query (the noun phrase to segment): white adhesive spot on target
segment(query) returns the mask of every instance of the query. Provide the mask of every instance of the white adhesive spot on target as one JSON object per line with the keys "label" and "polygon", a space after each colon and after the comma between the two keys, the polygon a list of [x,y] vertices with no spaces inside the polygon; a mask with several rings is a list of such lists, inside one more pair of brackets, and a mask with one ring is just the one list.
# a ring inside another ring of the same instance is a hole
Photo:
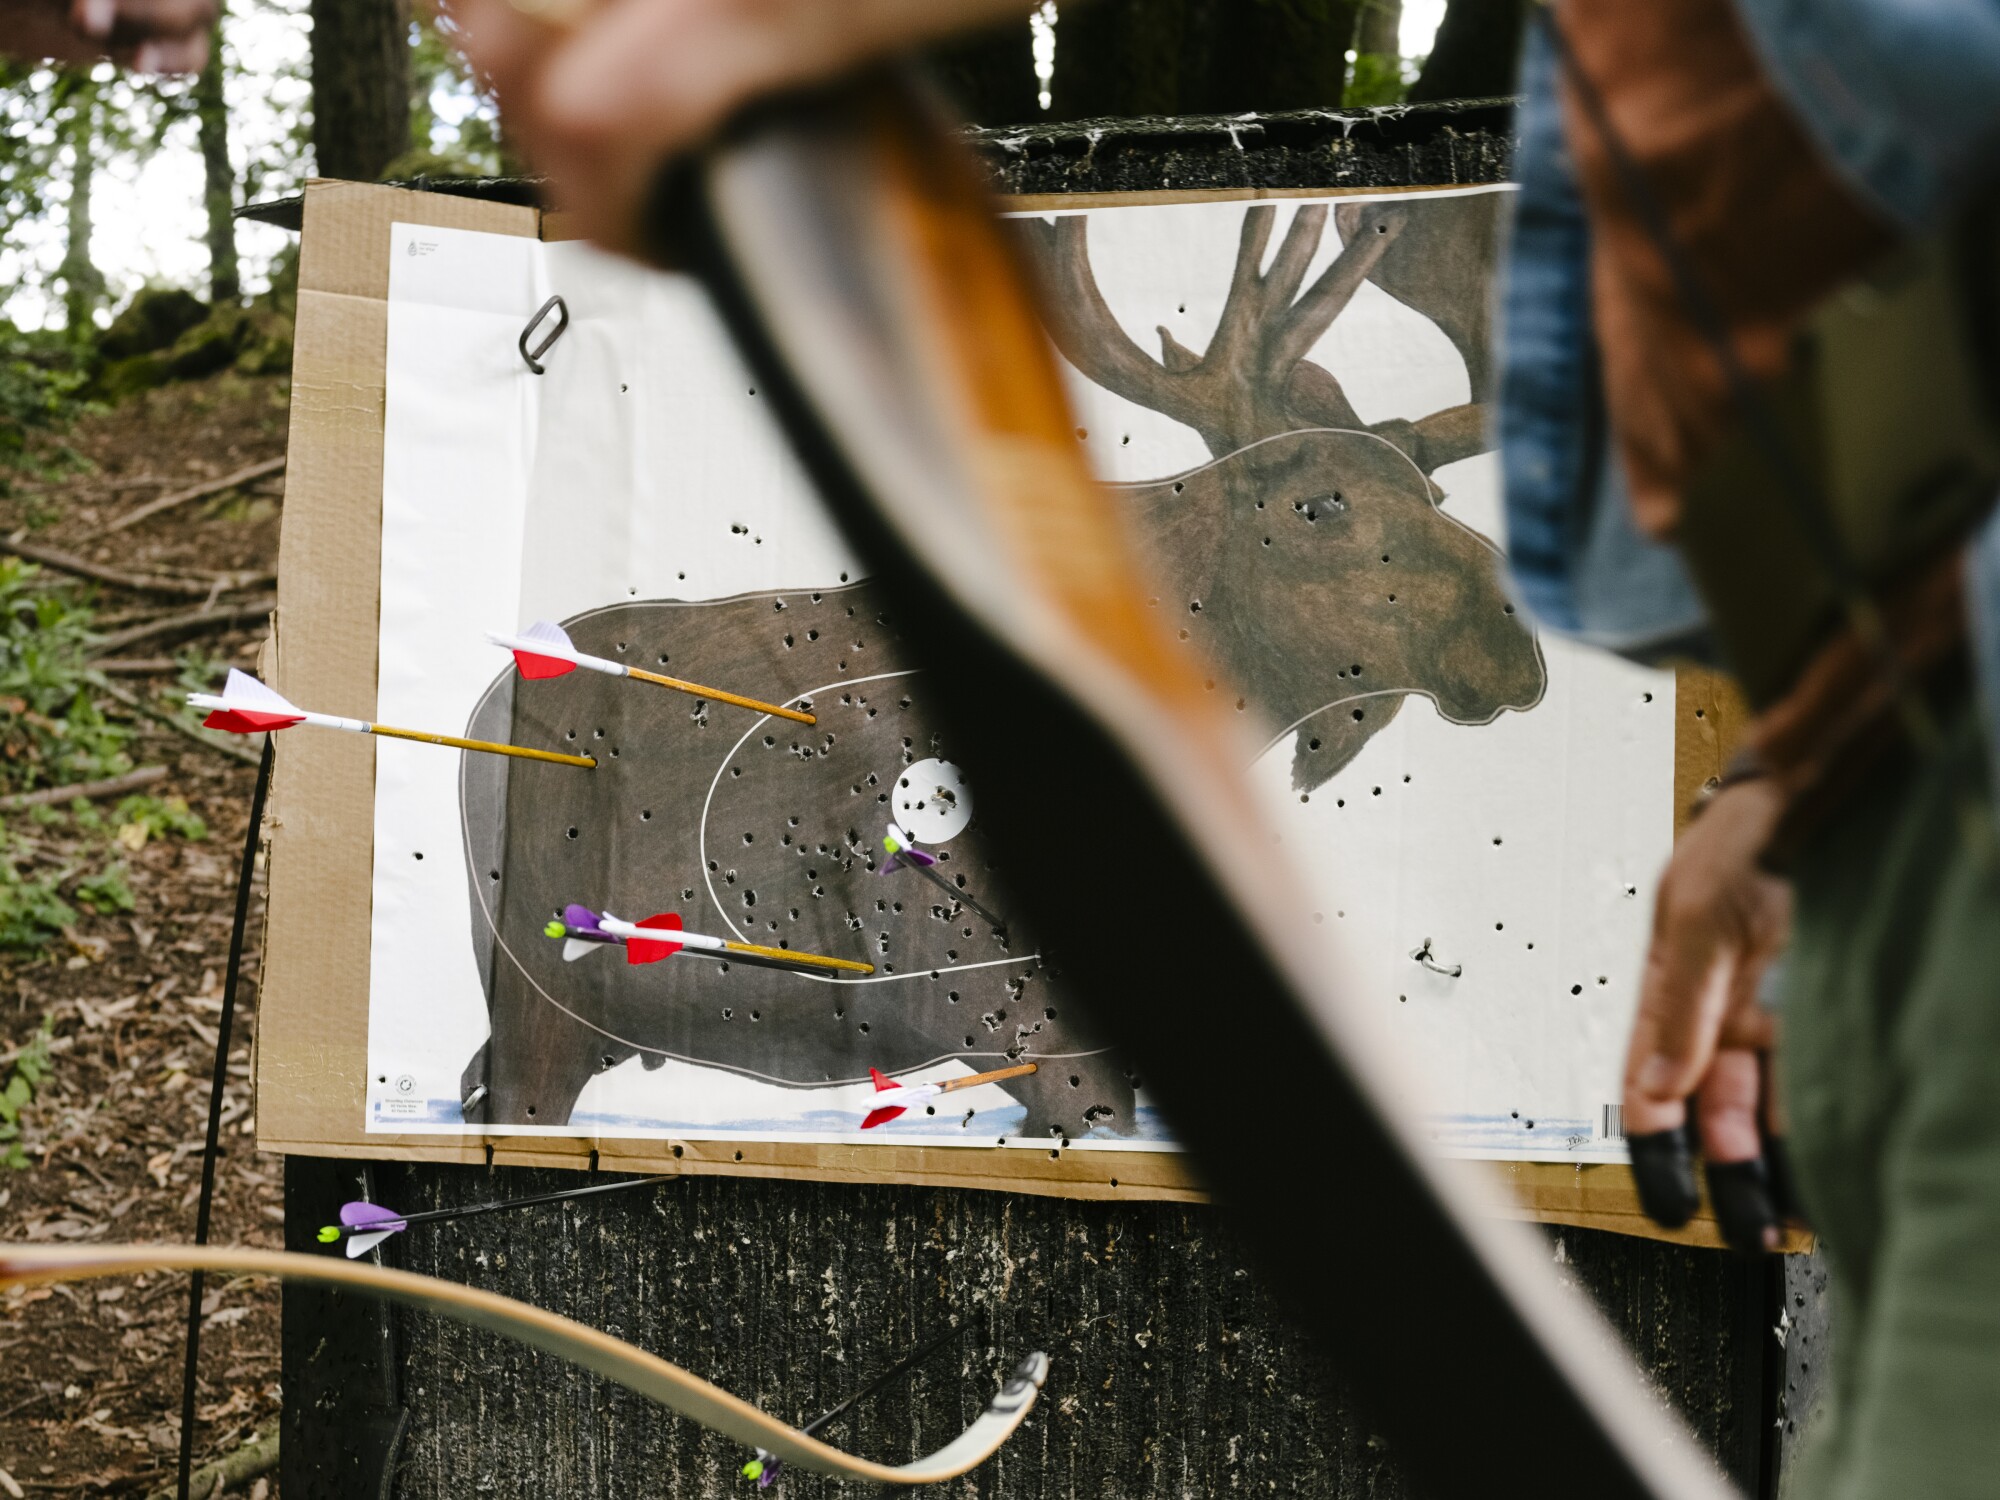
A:
{"label": "white adhesive spot on target", "polygon": [[972,815],[972,799],[959,769],[949,761],[934,758],[914,763],[899,774],[893,800],[897,819],[920,844],[942,844],[967,828]]}

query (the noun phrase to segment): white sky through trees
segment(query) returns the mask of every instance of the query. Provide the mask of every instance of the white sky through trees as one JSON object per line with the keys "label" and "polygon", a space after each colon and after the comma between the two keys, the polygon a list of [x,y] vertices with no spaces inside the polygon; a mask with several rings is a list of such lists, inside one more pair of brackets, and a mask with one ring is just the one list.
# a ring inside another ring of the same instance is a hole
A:
{"label": "white sky through trees", "polygon": [[[92,258],[106,279],[112,309],[149,282],[207,292],[201,160],[196,145],[193,117],[178,122],[147,160],[120,153],[100,162],[94,185]],[[306,68],[310,36],[304,0],[232,0],[226,37],[234,64],[227,82],[231,156],[239,174],[254,167],[253,201],[292,191],[308,174],[310,155],[301,133],[296,146],[288,141],[310,107]],[[0,314],[26,329],[60,325],[64,316],[53,274],[63,255],[62,200],[68,188],[57,183],[48,215],[15,226],[0,251]],[[245,292],[263,290],[271,263],[293,238],[286,231],[244,222],[237,229]],[[1427,55],[1448,0],[1404,0],[1400,45],[1406,57]],[[470,91],[440,89],[431,97],[439,136],[449,137],[463,120],[486,107]]]}

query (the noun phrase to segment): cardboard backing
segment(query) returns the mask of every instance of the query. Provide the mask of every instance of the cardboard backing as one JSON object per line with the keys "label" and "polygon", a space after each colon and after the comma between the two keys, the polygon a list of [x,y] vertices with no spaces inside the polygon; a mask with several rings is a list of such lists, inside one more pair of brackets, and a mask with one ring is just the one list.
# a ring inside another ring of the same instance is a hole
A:
{"label": "cardboard backing", "polygon": [[[374,748],[363,738],[329,734],[280,737],[267,823],[269,896],[255,1068],[259,1149],[333,1157],[572,1167],[669,1174],[704,1173],[998,1189],[1076,1197],[1199,1201],[1207,1196],[1177,1153],[614,1139],[469,1133],[458,1138],[370,1133],[364,1130],[371,910]],[[287,485],[276,615],[264,665],[265,678],[291,699],[370,717],[375,705],[390,227],[396,221],[502,234],[562,236],[536,209],[370,185],[315,180],[305,192]],[[1508,1184],[1521,1217],[1701,1244],[1720,1243],[1706,1211],[1683,1231],[1667,1233],[1643,1218],[1625,1166],[1482,1162]],[[1742,706],[1721,678],[1690,670],[1679,675],[1675,756],[1679,819],[1708,780],[1719,776],[1742,721]],[[1185,194],[1115,194],[1117,202],[1179,202]],[[1061,203],[1063,208],[1099,206],[1099,198]]]}

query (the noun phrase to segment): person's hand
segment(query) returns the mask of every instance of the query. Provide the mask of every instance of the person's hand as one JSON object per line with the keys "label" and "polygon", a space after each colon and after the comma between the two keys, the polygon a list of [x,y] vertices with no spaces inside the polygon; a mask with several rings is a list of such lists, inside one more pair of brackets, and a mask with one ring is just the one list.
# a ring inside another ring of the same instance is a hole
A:
{"label": "person's hand", "polygon": [[217,13],[216,0],[0,0],[0,47],[19,60],[82,64],[107,58],[146,73],[196,73],[205,66]]}
{"label": "person's hand", "polygon": [[445,0],[471,61],[497,91],[506,135],[551,182],[552,197],[581,235],[627,253],[636,251],[641,212],[656,176],[670,156],[699,142],[740,106],[761,95],[834,76],[866,60],[1011,17],[1025,20],[1035,0],[604,0]]}
{"label": "person's hand", "polygon": [[1726,1241],[1740,1249],[1772,1248],[1778,1242],[1778,1218],[1791,1210],[1767,1066],[1775,1035],[1774,1018],[1758,1004],[1758,984],[1789,938],[1791,911],[1790,887],[1757,864],[1784,807],[1780,789],[1760,779],[1739,782],[1720,791],[1680,837],[1657,892],[1652,936],[1625,1071],[1623,1101],[1625,1130],[1641,1202],[1650,1216],[1670,1228],[1686,1223],[1698,1204],[1688,1129],[1690,1099],[1714,1208]]}

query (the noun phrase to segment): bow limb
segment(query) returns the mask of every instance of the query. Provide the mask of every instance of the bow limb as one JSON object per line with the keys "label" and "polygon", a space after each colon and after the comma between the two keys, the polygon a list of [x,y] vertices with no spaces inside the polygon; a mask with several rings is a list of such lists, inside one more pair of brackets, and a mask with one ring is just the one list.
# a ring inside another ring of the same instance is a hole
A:
{"label": "bow limb", "polygon": [[[1303,1329],[1366,1379],[1362,1390],[1420,1488],[1439,1493],[1532,1493],[1604,1500],[1720,1500],[1728,1491],[1711,1466],[1668,1424],[1591,1312],[1546,1273],[1546,1247],[1510,1224],[1485,1186],[1426,1155],[1364,993],[1339,983],[1345,971],[1286,872],[1280,834],[1243,772],[1257,752],[1225,692],[1164,620],[1124,530],[1130,519],[1088,474],[1042,323],[977,176],[906,88],[881,77],[746,119],[659,201],[653,233],[698,272],[832,512],[901,614],[927,622],[912,642],[940,715],[967,747],[998,860],[1037,877],[1018,892],[1103,1029],[1132,1055]],[[1081,860],[1047,861],[1036,830],[1086,784],[1094,834],[1147,876],[1160,908],[1200,921],[1200,943],[1105,941],[1101,879]],[[1346,1184],[1338,1234],[1302,1232],[1300,1156],[1337,1163]],[[1278,1059],[1288,1085],[1258,1098],[1258,1140],[1246,1149],[1240,1103],[1215,1081],[1264,1075]],[[1449,1336],[1460,1358],[1438,1361],[1433,1341]]]}
{"label": "bow limb", "polygon": [[750,1448],[760,1448],[795,1467],[846,1479],[893,1485],[929,1484],[961,1475],[987,1459],[1012,1435],[1034,1406],[1049,1364],[1044,1354],[1030,1354],[971,1425],[944,1447],[909,1464],[889,1465],[862,1459],[820,1441],[667,1361],[605,1333],[528,1304],[476,1288],[358,1261],[247,1248],[181,1245],[44,1246],[15,1243],[0,1245],[0,1288],[162,1271],[270,1275],[284,1280],[338,1286],[483,1327],[586,1368]]}

